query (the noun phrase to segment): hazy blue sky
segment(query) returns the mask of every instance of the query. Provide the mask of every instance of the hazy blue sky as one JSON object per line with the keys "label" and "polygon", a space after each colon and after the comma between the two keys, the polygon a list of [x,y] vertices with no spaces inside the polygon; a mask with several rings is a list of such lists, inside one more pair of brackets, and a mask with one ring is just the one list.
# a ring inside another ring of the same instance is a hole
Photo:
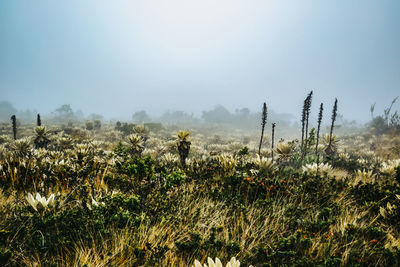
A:
{"label": "hazy blue sky", "polygon": [[[370,104],[377,102],[376,109],[379,114],[400,91],[400,1],[369,0],[282,1],[230,0],[100,1],[69,0],[65,1],[34,1],[2,0],[0,4],[0,100],[10,101],[18,108],[36,108],[43,113],[50,112],[65,103],[70,103],[74,109],[81,109],[87,114],[94,112],[101,113],[109,117],[144,109],[155,115],[169,109],[183,109],[197,113],[220,103],[232,110],[237,107],[248,107],[253,110],[261,109],[262,102],[267,101],[268,106],[278,112],[299,113],[303,99],[309,90],[314,90],[313,112],[316,113],[319,102],[324,101],[330,111],[335,97],[339,98],[339,112],[349,119],[368,119]],[[400,111],[400,103],[394,107]]]}

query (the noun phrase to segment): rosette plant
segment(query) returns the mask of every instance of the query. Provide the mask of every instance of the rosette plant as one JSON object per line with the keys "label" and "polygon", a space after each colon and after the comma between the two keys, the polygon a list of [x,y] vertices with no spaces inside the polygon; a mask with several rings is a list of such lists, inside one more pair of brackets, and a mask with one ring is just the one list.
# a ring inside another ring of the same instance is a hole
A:
{"label": "rosette plant", "polygon": [[191,142],[189,141],[190,133],[189,131],[179,131],[178,134],[177,145],[181,163],[182,167],[186,165],[186,158],[188,157],[190,148]]}

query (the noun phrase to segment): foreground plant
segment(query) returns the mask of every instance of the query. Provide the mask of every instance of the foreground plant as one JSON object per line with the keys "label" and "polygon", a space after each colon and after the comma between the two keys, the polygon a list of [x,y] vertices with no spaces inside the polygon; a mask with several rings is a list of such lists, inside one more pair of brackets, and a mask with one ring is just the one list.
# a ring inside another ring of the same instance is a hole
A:
{"label": "foreground plant", "polygon": [[276,169],[276,167],[274,163],[273,158],[268,158],[260,157],[258,154],[255,160],[253,161],[259,172],[260,173],[264,175],[272,174]]}
{"label": "foreground plant", "polygon": [[15,155],[16,155],[21,158],[26,157],[27,157],[31,154],[31,150],[30,139],[25,137],[25,138],[20,139],[16,140],[13,142],[11,147],[13,148]]}
{"label": "foreground plant", "polygon": [[355,172],[354,181],[354,182],[352,183],[357,184],[361,182],[363,184],[373,182],[375,181],[375,177],[376,175],[371,171],[373,170],[368,171],[364,169],[362,170],[358,170]]}
{"label": "foreground plant", "polygon": [[[223,267],[223,265],[220,259],[216,257],[214,262],[214,260],[212,258],[208,257],[207,261],[208,265],[206,264],[202,265],[198,260],[195,260],[194,267]],[[232,257],[230,261],[226,264],[226,267],[238,267],[240,266],[240,262],[238,259],[237,261],[235,257]]]}
{"label": "foreground plant", "polygon": [[191,142],[189,141],[190,133],[189,131],[179,131],[178,134],[177,145],[181,163],[182,167],[186,165],[186,158],[188,157],[190,148]]}
{"label": "foreground plant", "polygon": [[33,196],[30,192],[26,197],[27,202],[32,206],[35,211],[38,211],[38,207],[40,210],[40,207],[44,209],[54,206],[55,200],[55,195],[53,194],[51,194],[49,198],[43,197],[38,193],[36,193],[36,197],[33,197]]}
{"label": "foreground plant", "polygon": [[90,211],[91,209],[92,211],[93,207],[103,206],[106,204],[103,202],[99,202],[94,199],[92,195],[91,197],[91,204],[87,203],[87,206]]}
{"label": "foreground plant", "polygon": [[312,164],[307,164],[304,166],[302,168],[303,173],[311,174],[313,175],[322,174],[326,175],[332,170],[332,166],[327,163],[321,163],[319,164],[316,163]]}
{"label": "foreground plant", "polygon": [[127,138],[129,142],[130,148],[131,153],[140,157],[144,149],[144,143],[143,139],[140,135],[136,134],[132,134],[127,137]]}
{"label": "foreground plant", "polygon": [[[35,129],[36,136],[34,140],[35,148],[37,149],[42,148],[46,148],[50,141],[47,137],[47,131],[46,127],[42,126],[37,126]],[[40,117],[39,118],[40,120]]]}
{"label": "foreground plant", "polygon": [[338,143],[339,141],[336,135],[325,134],[323,137],[324,149],[325,152],[330,151],[330,153],[335,153],[337,149]]}
{"label": "foreground plant", "polygon": [[279,162],[281,162],[288,161],[292,155],[293,153],[293,149],[291,145],[290,144],[281,142],[282,143],[279,143],[275,150],[275,151],[278,155]]}
{"label": "foreground plant", "polygon": [[235,173],[238,162],[233,156],[226,153],[223,153],[215,157],[218,163],[220,170],[219,174],[222,176],[231,176]]}
{"label": "foreground plant", "polygon": [[386,175],[395,175],[396,173],[396,167],[397,169],[400,165],[400,159],[396,159],[398,160],[390,160],[386,162],[383,162],[381,168],[380,167],[380,172]]}

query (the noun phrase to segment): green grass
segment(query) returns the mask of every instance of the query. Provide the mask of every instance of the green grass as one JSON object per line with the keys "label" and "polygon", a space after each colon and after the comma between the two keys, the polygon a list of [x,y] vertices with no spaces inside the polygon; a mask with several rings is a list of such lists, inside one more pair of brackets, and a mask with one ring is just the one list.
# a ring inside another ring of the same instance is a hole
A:
{"label": "green grass", "polygon": [[[287,150],[284,154],[275,152],[274,162],[265,159],[272,151],[263,150],[264,159],[256,156],[258,137],[242,145],[240,136],[226,135],[215,145],[214,136],[200,130],[192,132],[191,147],[186,166],[181,166],[175,140],[170,137],[176,133],[165,130],[157,134],[149,133],[141,156],[131,152],[128,142],[117,132],[107,127],[95,133],[77,129],[51,136],[48,150],[34,149],[32,140],[27,140],[28,146],[4,138],[0,148],[0,265],[47,266],[184,266],[193,265],[196,258],[205,264],[207,257],[218,257],[225,263],[232,257],[238,258],[243,266],[317,266],[394,266],[400,264],[400,178],[400,168],[394,168],[399,164],[377,156],[390,151],[398,135],[384,137],[375,152],[368,151],[367,143],[376,137],[371,135],[355,145],[356,137],[341,139],[334,157],[329,159],[321,152],[319,161],[332,167],[317,172],[303,171],[303,166],[316,163],[317,158],[309,152],[302,163],[298,141],[276,147]],[[30,206],[25,197],[38,192],[46,198],[55,193],[55,203],[45,208],[40,206],[37,212]],[[72,139],[69,149],[59,144],[66,138]],[[394,160],[400,155],[390,154]]]}

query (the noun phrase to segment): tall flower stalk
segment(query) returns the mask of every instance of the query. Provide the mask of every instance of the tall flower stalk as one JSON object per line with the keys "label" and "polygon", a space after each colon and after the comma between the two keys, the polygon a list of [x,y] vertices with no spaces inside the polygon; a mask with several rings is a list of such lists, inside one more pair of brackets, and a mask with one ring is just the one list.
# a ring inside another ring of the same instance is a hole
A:
{"label": "tall flower stalk", "polygon": [[306,117],[305,134],[305,138],[308,138],[308,134],[309,120],[311,105],[312,101],[312,97],[313,91],[311,91],[307,97],[306,100]]}
{"label": "tall flower stalk", "polygon": [[17,128],[16,117],[17,116],[13,115],[11,117],[12,124],[13,136],[14,140],[18,139],[17,138]]}
{"label": "tall flower stalk", "polygon": [[311,91],[308,95],[304,101],[303,105],[302,114],[302,129],[301,148],[301,160],[303,159],[306,153],[307,146],[308,144],[307,139],[308,141],[308,132],[309,120],[312,97],[313,91]]}
{"label": "tall flower stalk", "polygon": [[318,116],[318,123],[317,130],[316,141],[316,145],[315,154],[318,155],[318,151],[319,139],[320,130],[323,114],[323,103],[321,103],[320,106],[320,108]]}
{"label": "tall flower stalk", "polygon": [[304,139],[305,129],[306,113],[306,100],[304,100],[302,111],[302,116],[301,120],[302,128],[301,145],[301,152],[303,149]]}
{"label": "tall flower stalk", "polygon": [[337,101],[336,97],[335,100],[332,112],[331,123],[329,138],[329,142],[328,146],[325,151],[327,155],[332,155],[334,152],[332,146],[332,139],[334,124],[336,120],[337,114]]}
{"label": "tall flower stalk", "polygon": [[261,151],[262,144],[264,133],[266,123],[267,119],[267,107],[265,102],[264,101],[262,112],[262,116],[261,127],[262,125],[261,137],[260,141],[258,154],[260,155]]}
{"label": "tall flower stalk", "polygon": [[271,148],[272,154],[271,152],[272,160],[273,162],[274,156],[274,143],[275,129],[276,123],[272,123],[272,133]]}
{"label": "tall flower stalk", "polygon": [[42,125],[41,121],[41,117],[40,114],[37,114],[37,126],[41,126]]}

